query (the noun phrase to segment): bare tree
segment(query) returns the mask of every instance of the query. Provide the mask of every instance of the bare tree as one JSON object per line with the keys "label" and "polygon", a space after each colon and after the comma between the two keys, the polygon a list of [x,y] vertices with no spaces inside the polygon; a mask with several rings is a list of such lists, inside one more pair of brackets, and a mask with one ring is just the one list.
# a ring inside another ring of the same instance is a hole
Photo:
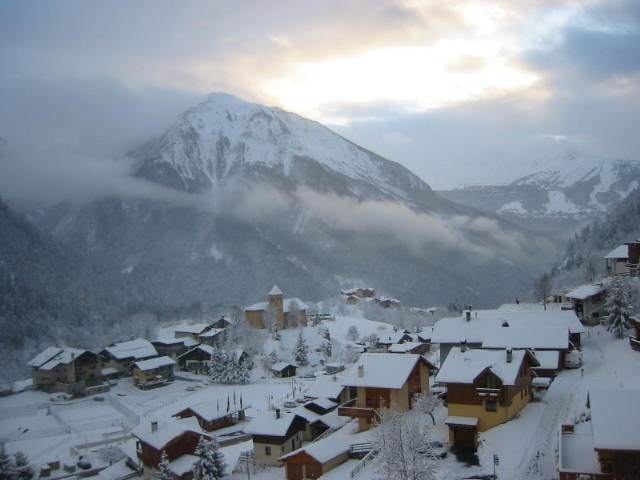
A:
{"label": "bare tree", "polygon": [[545,272],[536,281],[535,286],[535,290],[537,299],[543,302],[544,308],[546,311],[547,297],[550,295],[552,286],[552,279],[550,274]]}

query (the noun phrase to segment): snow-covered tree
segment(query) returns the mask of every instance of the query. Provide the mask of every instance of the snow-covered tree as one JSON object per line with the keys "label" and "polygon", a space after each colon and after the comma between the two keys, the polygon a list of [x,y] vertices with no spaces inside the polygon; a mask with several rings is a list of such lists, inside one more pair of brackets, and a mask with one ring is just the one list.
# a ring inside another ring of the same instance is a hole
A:
{"label": "snow-covered tree", "polygon": [[440,403],[437,397],[431,394],[418,394],[415,398],[415,404],[416,410],[424,414],[428,415],[431,419],[435,426],[435,419],[433,413],[435,409]]}
{"label": "snow-covered tree", "polygon": [[303,330],[300,330],[294,349],[294,357],[297,364],[302,366],[308,364],[308,346],[306,341],[303,335]]}
{"label": "snow-covered tree", "polygon": [[319,351],[324,357],[329,358],[332,356],[332,352],[333,348],[332,342],[327,340],[323,340],[318,349]]}
{"label": "snow-covered tree", "polygon": [[330,340],[330,333],[327,327],[323,325],[320,325],[317,330],[318,335],[322,337],[322,338],[326,340]]}
{"label": "snow-covered tree", "polygon": [[14,474],[15,470],[15,464],[14,460],[6,451],[4,443],[0,444],[0,480],[11,480]]}
{"label": "snow-covered tree", "polygon": [[161,454],[161,458],[158,464],[158,472],[157,476],[159,480],[172,480],[174,476],[171,472],[169,467],[169,463],[170,463],[165,451],[163,450]]}
{"label": "snow-covered tree", "polygon": [[609,331],[613,332],[616,337],[622,338],[624,334],[624,330],[629,327],[629,320],[631,304],[631,288],[628,282],[617,276],[612,282],[607,290],[606,305],[606,309],[608,312],[608,317],[607,322]]}
{"label": "snow-covered tree", "polygon": [[209,375],[212,381],[216,383],[227,384],[245,384],[249,382],[250,373],[247,365],[240,361],[234,353],[228,353],[217,349],[212,355],[210,364]]}
{"label": "snow-covered tree", "polygon": [[220,449],[215,436],[212,440],[208,440],[203,436],[201,436],[197,447],[194,453],[198,458],[192,469],[194,480],[222,480],[225,474],[226,466],[223,453]]}
{"label": "snow-covered tree", "polygon": [[359,337],[359,333],[357,328],[355,325],[351,325],[348,330],[346,336],[347,339],[351,341],[357,341]]}
{"label": "snow-covered tree", "polygon": [[432,451],[430,430],[423,421],[424,417],[413,411],[403,413],[396,410],[382,409],[380,424],[375,430],[374,444],[378,452],[380,472],[387,480],[434,480],[437,470],[437,460]]}

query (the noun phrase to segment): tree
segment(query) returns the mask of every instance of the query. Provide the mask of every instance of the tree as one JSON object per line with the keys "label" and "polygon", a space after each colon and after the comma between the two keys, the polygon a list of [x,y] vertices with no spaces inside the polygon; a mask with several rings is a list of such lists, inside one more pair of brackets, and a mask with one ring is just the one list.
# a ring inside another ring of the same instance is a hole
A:
{"label": "tree", "polygon": [[244,384],[249,383],[250,373],[247,365],[240,361],[235,353],[228,353],[225,351],[216,350],[212,355],[209,374],[212,381],[216,383],[227,384]]}
{"label": "tree", "polygon": [[270,354],[263,356],[262,363],[264,369],[268,371],[273,365],[279,361],[278,355],[274,349]]}
{"label": "tree", "polygon": [[544,308],[546,311],[546,303],[547,299],[551,292],[552,284],[551,274],[544,272],[536,281],[535,286],[535,290],[537,299],[543,302]]}
{"label": "tree", "polygon": [[303,330],[301,330],[298,336],[294,349],[294,357],[297,364],[302,366],[308,364],[308,346],[304,338],[303,334]]}
{"label": "tree", "polygon": [[331,358],[332,354],[333,347],[332,342],[327,340],[323,340],[319,347],[319,350],[321,354],[327,358]]}
{"label": "tree", "polygon": [[351,341],[357,341],[359,337],[359,333],[357,328],[355,325],[351,325],[348,330],[346,336],[347,339]]}
{"label": "tree", "polygon": [[423,421],[424,417],[413,411],[403,413],[396,410],[383,409],[380,413],[381,417],[380,426],[374,430],[374,445],[378,452],[380,472],[387,480],[434,480],[437,470],[437,460],[432,451],[430,430]]}
{"label": "tree", "polygon": [[11,480],[14,474],[15,470],[15,465],[14,460],[6,451],[4,443],[0,444],[0,480]]}
{"label": "tree", "polygon": [[436,396],[429,394],[418,394],[415,399],[416,410],[424,414],[428,415],[431,419],[435,426],[435,419],[433,413],[435,409],[439,404],[439,400]]}
{"label": "tree", "polygon": [[203,436],[201,436],[197,447],[194,453],[198,458],[192,469],[193,475],[193,480],[221,480],[225,476],[226,464],[224,460],[224,455],[220,449],[215,437],[209,441]]}
{"label": "tree", "polygon": [[161,454],[161,459],[158,465],[158,470],[159,472],[157,476],[159,480],[173,480],[173,475],[170,470],[169,463],[170,463],[165,451],[163,450]]}
{"label": "tree", "polygon": [[629,320],[631,304],[631,288],[628,282],[618,277],[613,280],[607,291],[606,304],[605,306],[608,312],[607,327],[608,331],[612,331],[617,338],[622,338],[624,334],[624,330],[629,327]]}

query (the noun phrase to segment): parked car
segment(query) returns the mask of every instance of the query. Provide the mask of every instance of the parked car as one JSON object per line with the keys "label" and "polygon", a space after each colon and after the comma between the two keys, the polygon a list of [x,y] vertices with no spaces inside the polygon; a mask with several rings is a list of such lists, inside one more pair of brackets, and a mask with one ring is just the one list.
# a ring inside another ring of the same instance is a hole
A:
{"label": "parked car", "polygon": [[283,405],[286,408],[295,408],[299,405],[294,401],[285,401]]}
{"label": "parked car", "polygon": [[583,363],[583,359],[582,352],[576,350],[572,350],[566,354],[564,361],[564,367],[570,369],[574,369],[582,367]]}

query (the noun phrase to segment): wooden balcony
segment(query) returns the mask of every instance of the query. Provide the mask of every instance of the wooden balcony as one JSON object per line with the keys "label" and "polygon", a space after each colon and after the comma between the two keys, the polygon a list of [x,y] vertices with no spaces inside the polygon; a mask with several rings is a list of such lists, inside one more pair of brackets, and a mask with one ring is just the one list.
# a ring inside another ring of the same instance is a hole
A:
{"label": "wooden balcony", "polygon": [[380,417],[378,413],[374,408],[358,407],[338,407],[338,416],[344,416],[354,418],[365,418],[372,419]]}
{"label": "wooden balcony", "polygon": [[629,338],[629,342],[632,349],[640,352],[640,340],[639,338],[630,336]]}

